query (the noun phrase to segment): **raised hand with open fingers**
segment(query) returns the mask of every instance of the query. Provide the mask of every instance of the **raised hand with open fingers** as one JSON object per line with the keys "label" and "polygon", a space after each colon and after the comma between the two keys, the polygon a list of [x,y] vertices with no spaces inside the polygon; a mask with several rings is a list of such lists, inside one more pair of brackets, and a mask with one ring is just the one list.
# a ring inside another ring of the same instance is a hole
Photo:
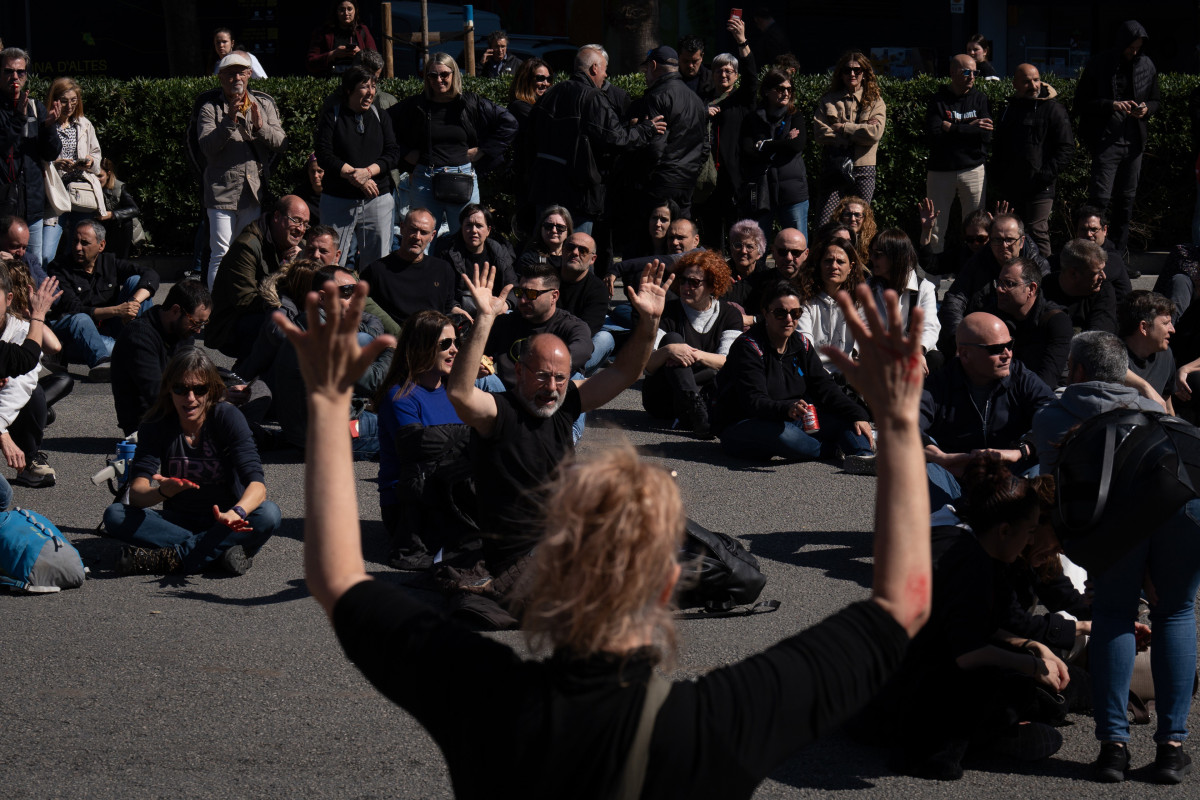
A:
{"label": "raised hand with open fingers", "polygon": [[637,288],[630,286],[625,287],[626,295],[635,311],[640,315],[645,315],[657,318],[661,317],[665,304],[667,290],[674,279],[674,275],[666,275],[666,266],[656,258],[645,266]]}
{"label": "raised hand with open fingers", "polygon": [[396,339],[388,334],[378,337],[364,347],[358,344],[358,329],[369,288],[367,281],[359,280],[351,297],[348,310],[343,312],[336,285],[331,281],[325,284],[322,295],[311,291],[306,298],[307,330],[303,330],[293,323],[281,312],[276,312],[273,319],[296,349],[302,375],[310,393],[334,398],[349,397],[355,383],[386,348],[395,346]]}
{"label": "raised hand with open fingers", "polygon": [[474,275],[473,279],[464,272],[463,279],[480,313],[492,316],[498,316],[507,310],[506,300],[509,293],[513,288],[511,284],[504,286],[498,296],[494,296],[494,292],[497,270],[487,262],[483,262],[482,268],[477,266],[473,271]]}

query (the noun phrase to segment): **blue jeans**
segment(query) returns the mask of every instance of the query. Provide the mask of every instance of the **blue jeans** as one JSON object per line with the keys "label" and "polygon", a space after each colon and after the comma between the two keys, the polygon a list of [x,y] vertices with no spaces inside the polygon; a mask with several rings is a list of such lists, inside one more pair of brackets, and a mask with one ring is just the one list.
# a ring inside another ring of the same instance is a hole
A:
{"label": "blue jeans", "polygon": [[796,460],[809,460],[832,457],[837,448],[847,455],[866,455],[872,452],[868,438],[855,432],[851,424],[833,414],[821,414],[821,429],[811,434],[805,432],[801,424],[790,420],[776,421],[757,419],[746,419],[725,428],[720,435],[722,448],[730,455],[751,460],[762,460],[776,456]]}
{"label": "blue jeans", "polygon": [[0,512],[8,509],[12,503],[13,499],[13,491],[11,485],[4,476],[0,473]]}
{"label": "blue jeans", "polygon": [[583,374],[589,376],[599,369],[615,349],[615,340],[611,332],[602,329],[592,337],[592,355],[585,364]]}
{"label": "blue jeans", "polygon": [[795,228],[801,231],[807,240],[808,234],[808,217],[810,204],[807,200],[799,203],[783,206],[762,215],[757,221],[766,238],[769,245],[773,241],[772,228],[772,222],[777,220],[782,229]]}
{"label": "blue jeans", "polygon": [[135,546],[151,548],[173,548],[182,560],[185,572],[196,572],[215,562],[232,546],[241,545],[249,556],[253,556],[278,529],[281,523],[281,513],[276,503],[266,500],[247,516],[253,529],[244,532],[234,531],[207,515],[199,519],[175,512],[129,506],[118,503],[111,504],[104,513],[104,525],[108,536]]}
{"label": "blue jeans", "polygon": [[31,275],[34,281],[35,289],[47,277],[46,266],[41,257],[43,245],[44,222],[40,218],[37,222],[27,223],[29,231],[29,241],[24,260],[29,264]]}
{"label": "blue jeans", "polygon": [[1147,571],[1156,591],[1158,602],[1150,608],[1152,629],[1151,668],[1155,688],[1157,724],[1155,742],[1184,741],[1188,735],[1187,724],[1196,665],[1195,599],[1200,585],[1200,499],[1193,499],[1110,569],[1090,576],[1095,591],[1089,659],[1092,681],[1096,739],[1102,741],[1129,742],[1127,703],[1136,650],[1134,630],[1138,600]]}
{"label": "blue jeans", "polygon": [[[110,359],[116,338],[123,329],[123,323],[117,318],[106,319],[98,327],[91,315],[82,312],[62,317],[49,323],[50,327],[62,341],[66,357],[70,362],[85,363],[90,369],[102,360]],[[140,282],[140,276],[133,275],[124,282],[116,302],[120,304],[131,300]],[[138,314],[139,318],[153,306],[153,296],[142,301]]]}
{"label": "blue jeans", "polygon": [[394,201],[391,193],[368,199],[364,197],[351,199],[337,198],[323,192],[320,202],[320,213],[322,224],[330,225],[339,231],[340,266],[346,267],[351,254],[357,254],[356,266],[361,269],[387,255],[390,250]]}
{"label": "blue jeans", "polygon": [[[358,435],[352,438],[352,455],[355,460],[374,460],[378,458],[380,449],[378,427],[378,419],[375,413],[365,410],[357,417],[358,427]],[[315,424],[311,419],[309,424]]]}
{"label": "blue jeans", "polygon": [[[426,208],[433,216],[436,224],[440,227],[444,219],[449,234],[457,233],[460,227],[459,216],[462,210],[467,204],[480,202],[479,187],[479,180],[470,164],[433,168],[420,164],[412,171],[409,193],[411,208]],[[459,204],[448,204],[438,200],[434,196],[432,186],[432,177],[435,172],[446,172],[472,175],[474,179],[474,187],[468,203]]]}

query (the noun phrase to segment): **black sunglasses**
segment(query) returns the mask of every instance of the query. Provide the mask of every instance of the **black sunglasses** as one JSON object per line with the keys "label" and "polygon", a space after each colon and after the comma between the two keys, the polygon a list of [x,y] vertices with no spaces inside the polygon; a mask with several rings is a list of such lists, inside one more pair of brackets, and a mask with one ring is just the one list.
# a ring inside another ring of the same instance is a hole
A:
{"label": "black sunglasses", "polygon": [[196,384],[192,385],[180,384],[174,384],[171,388],[172,393],[181,397],[185,397],[190,393],[199,398],[207,395],[210,387],[206,384]]}
{"label": "black sunglasses", "polygon": [[864,73],[864,69],[861,67],[848,67],[843,68],[843,74],[854,75],[860,75]]}
{"label": "black sunglasses", "polygon": [[808,250],[804,249],[792,249],[781,247],[777,247],[775,252],[779,258],[789,255],[794,259],[798,259]]}
{"label": "black sunglasses", "polygon": [[1012,351],[1014,342],[1010,339],[1009,341],[995,344],[988,345],[975,343],[964,343],[966,345],[979,348],[983,350],[990,356],[995,356],[1000,355],[1006,351]]}
{"label": "black sunglasses", "polygon": [[977,236],[970,236],[964,237],[964,241],[969,244],[987,244],[990,238],[988,235],[981,235]]}
{"label": "black sunglasses", "polygon": [[770,313],[778,320],[782,321],[789,317],[794,321],[798,321],[801,316],[802,312],[799,308],[793,309],[775,308],[770,310]]}
{"label": "black sunglasses", "polygon": [[339,296],[343,299],[349,299],[353,296],[357,283],[342,285],[338,287]]}
{"label": "black sunglasses", "polygon": [[438,352],[444,352],[457,343],[457,339],[453,337],[449,337],[439,340],[437,347]]}
{"label": "black sunglasses", "polygon": [[686,277],[681,277],[679,281],[680,285],[695,289],[702,287],[706,284],[706,280],[702,278]]}
{"label": "black sunglasses", "polygon": [[526,287],[515,287],[512,291],[517,298],[534,302],[541,295],[554,290],[550,288],[544,289],[537,289]]}

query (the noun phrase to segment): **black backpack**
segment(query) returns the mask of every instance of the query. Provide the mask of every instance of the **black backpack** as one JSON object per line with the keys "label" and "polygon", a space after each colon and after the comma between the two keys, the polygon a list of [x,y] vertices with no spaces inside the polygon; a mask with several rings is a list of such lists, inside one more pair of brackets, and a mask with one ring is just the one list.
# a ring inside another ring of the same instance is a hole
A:
{"label": "black backpack", "polygon": [[[774,611],[779,605],[778,600],[755,603],[766,583],[766,578],[760,570],[756,559],[738,541],[726,534],[708,530],[689,518],[686,523],[682,559],[685,572],[681,578],[678,599],[680,608],[703,608],[706,616],[717,614],[741,615]],[[737,607],[752,604],[748,609]]]}
{"label": "black backpack", "polygon": [[1200,486],[1200,430],[1185,421],[1165,414],[1124,408],[1106,412],[1084,422],[1068,433],[1061,444],[1055,474],[1057,499],[1053,522],[1068,557],[1095,575],[1117,562],[1128,550],[1152,534],[1190,500],[1197,497]]}

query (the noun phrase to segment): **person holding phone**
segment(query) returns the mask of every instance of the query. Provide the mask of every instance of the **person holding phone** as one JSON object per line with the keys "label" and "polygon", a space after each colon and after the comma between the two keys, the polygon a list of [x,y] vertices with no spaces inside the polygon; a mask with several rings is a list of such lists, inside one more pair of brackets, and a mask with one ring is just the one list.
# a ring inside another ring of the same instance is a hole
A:
{"label": "person holding phone", "polygon": [[107,212],[102,189],[96,176],[100,174],[102,155],[94,125],[84,116],[82,92],[77,82],[67,76],[54,80],[48,95],[47,107],[55,108],[59,115],[54,130],[62,145],[59,157],[52,163],[61,175],[62,184],[88,183],[98,206],[94,212],[89,209],[71,210],[56,218],[48,207],[44,222],[41,262],[48,264],[55,259],[63,230],[73,230],[75,221],[90,216],[104,216]]}
{"label": "person holding phone", "polygon": [[359,22],[358,0],[334,0],[332,20],[313,31],[307,57],[307,66],[309,74],[320,77],[340,75],[352,66],[354,57],[364,50],[376,51],[377,47],[369,29]]}
{"label": "person holding phone", "polygon": [[0,92],[4,98],[0,105],[0,217],[15,216],[25,220],[29,233],[25,257],[35,280],[39,282],[46,277],[41,258],[45,194],[43,175],[40,163],[52,162],[60,156],[61,142],[53,128],[58,124],[60,113],[58,109],[49,109],[28,96],[27,83],[30,60],[26,51],[11,46],[0,51]]}

